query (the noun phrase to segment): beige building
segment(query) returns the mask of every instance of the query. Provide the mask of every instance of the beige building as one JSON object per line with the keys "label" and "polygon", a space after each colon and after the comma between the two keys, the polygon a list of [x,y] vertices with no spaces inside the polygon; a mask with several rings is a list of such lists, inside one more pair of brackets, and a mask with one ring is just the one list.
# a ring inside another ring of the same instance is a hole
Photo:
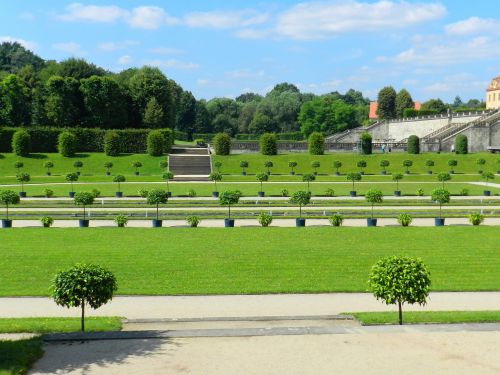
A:
{"label": "beige building", "polygon": [[495,78],[494,78],[491,83],[487,90],[486,99],[486,109],[496,109],[500,108],[500,76]]}

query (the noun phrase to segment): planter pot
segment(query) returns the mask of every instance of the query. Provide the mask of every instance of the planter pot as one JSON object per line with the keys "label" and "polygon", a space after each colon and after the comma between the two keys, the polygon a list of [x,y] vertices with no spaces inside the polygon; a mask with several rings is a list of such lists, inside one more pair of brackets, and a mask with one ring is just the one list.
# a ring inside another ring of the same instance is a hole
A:
{"label": "planter pot", "polygon": [[172,197],[172,193],[170,191],[168,192],[167,193],[167,197],[170,197],[168,198]]}
{"label": "planter pot", "polygon": [[430,175],[434,174],[433,173],[433,172],[429,170],[427,173]]}
{"label": "planter pot", "polygon": [[491,191],[488,190],[484,190],[483,193],[484,196],[491,196]]}
{"label": "planter pot", "polygon": [[454,171],[449,171],[449,174],[454,174]]}
{"label": "planter pot", "polygon": [[122,198],[123,196],[123,192],[115,192],[115,197]]}
{"label": "planter pot", "polygon": [[300,218],[296,218],[296,227],[305,227],[305,225],[306,219]]}
{"label": "planter pot", "polygon": [[411,173],[409,171],[405,171],[404,174],[408,175]]}
{"label": "planter pot", "polygon": [[12,220],[2,219],[2,228],[11,228],[12,226]]}
{"label": "planter pot", "polygon": [[69,196],[70,198],[74,198],[75,192],[69,192]]}
{"label": "planter pot", "polygon": [[25,198],[26,196],[26,192],[19,192],[19,195],[21,198]]}
{"label": "planter pot", "polygon": [[445,220],[445,218],[435,218],[435,226],[444,226]]}
{"label": "planter pot", "polygon": [[214,198],[218,198],[219,196],[219,192],[212,192],[212,197]]}
{"label": "planter pot", "polygon": [[110,176],[112,174],[110,172],[106,172],[106,176]]}
{"label": "planter pot", "polygon": [[157,228],[162,227],[162,220],[153,219],[152,222],[152,226],[153,228]]}
{"label": "planter pot", "polygon": [[362,175],[364,175],[364,172],[362,171],[359,173]]}
{"label": "planter pot", "polygon": [[319,174],[316,172],[312,173],[316,176]]}
{"label": "planter pot", "polygon": [[81,172],[77,171],[76,173],[79,177],[81,174]]}
{"label": "planter pot", "polygon": [[335,172],[336,177],[337,176],[340,176],[340,172]]}
{"label": "planter pot", "polygon": [[293,175],[291,176],[295,175],[295,172],[290,172],[290,175]]}
{"label": "planter pot", "polygon": [[269,177],[271,174],[271,172],[266,172],[266,173]]}
{"label": "planter pot", "polygon": [[394,196],[400,197],[401,195],[401,191],[394,191]]}
{"label": "planter pot", "polygon": [[89,220],[85,219],[86,220],[80,219],[79,222],[79,227],[83,228],[85,227],[89,227]]}
{"label": "planter pot", "polygon": [[135,177],[136,176],[139,176],[139,172],[134,172]]}
{"label": "planter pot", "polygon": [[500,175],[500,170],[498,170],[497,173],[498,174]]}
{"label": "planter pot", "polygon": [[244,170],[242,173],[243,176],[246,176],[247,174]]}
{"label": "planter pot", "polygon": [[225,220],[224,218],[224,227],[234,227],[235,220],[234,219],[230,219],[226,218]]}
{"label": "planter pot", "polygon": [[264,197],[265,196],[265,192],[259,191],[258,193],[258,197]]}
{"label": "planter pot", "polygon": [[356,197],[357,196],[357,192],[355,191],[350,191],[350,197]]}
{"label": "planter pot", "polygon": [[376,227],[377,225],[377,219],[375,218],[367,218],[367,226],[370,227]]}
{"label": "planter pot", "polygon": [[47,172],[46,174],[47,176],[51,176],[51,172]]}
{"label": "planter pot", "polygon": [[381,171],[380,174],[382,175],[386,175],[387,173],[387,171]]}
{"label": "planter pot", "polygon": [[43,227],[46,228],[50,228],[50,224],[43,224]]}

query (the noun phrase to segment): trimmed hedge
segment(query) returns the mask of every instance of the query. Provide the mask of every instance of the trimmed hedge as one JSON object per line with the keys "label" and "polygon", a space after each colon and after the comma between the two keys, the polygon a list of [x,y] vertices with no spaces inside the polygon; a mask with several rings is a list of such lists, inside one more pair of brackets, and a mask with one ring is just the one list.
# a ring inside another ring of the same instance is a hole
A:
{"label": "trimmed hedge", "polygon": [[147,153],[151,156],[159,156],[163,155],[164,150],[165,140],[163,134],[160,132],[162,131],[155,130],[151,131],[150,131],[147,137]]}
{"label": "trimmed hedge", "polygon": [[30,154],[32,145],[31,140],[31,136],[25,129],[21,129],[16,131],[13,135],[12,142],[12,149],[15,154],[19,156],[27,156]]}
{"label": "trimmed hedge", "polygon": [[[301,132],[291,132],[287,133],[277,133],[276,135],[278,140],[285,141],[302,141],[306,138],[304,138],[304,134]],[[238,134],[234,137],[236,140],[240,140],[244,141],[248,140],[250,141],[259,139],[259,135],[253,134]]]}
{"label": "trimmed hedge", "polygon": [[372,136],[368,133],[362,133],[360,137],[361,149],[361,153],[367,155],[372,154]]}
{"label": "trimmed hedge", "polygon": [[461,134],[455,137],[455,153],[458,154],[468,154],[468,139],[466,135]]}
{"label": "trimmed hedge", "polygon": [[71,157],[75,155],[76,151],[77,140],[75,135],[72,133],[68,131],[64,131],[59,134],[58,139],[58,150],[61,155],[65,157]]}
{"label": "trimmed hedge", "polygon": [[408,137],[408,141],[407,150],[408,154],[419,154],[420,152],[420,139],[419,137],[415,135],[412,135]]}
{"label": "trimmed hedge", "polygon": [[115,131],[107,131],[104,136],[104,153],[108,156],[118,156],[120,153],[120,138],[119,134]]}
{"label": "trimmed hedge", "polygon": [[231,150],[231,139],[229,135],[225,133],[219,133],[214,136],[213,141],[212,141],[215,152],[218,155],[229,155]]}
{"label": "trimmed hedge", "polygon": [[318,132],[315,132],[311,133],[308,139],[308,145],[309,153],[312,155],[323,155],[324,153],[324,144],[325,142],[323,134]]}
{"label": "trimmed hedge", "polygon": [[263,134],[262,134],[259,140],[260,151],[262,155],[277,155],[277,138],[276,134],[272,133],[265,133]]}

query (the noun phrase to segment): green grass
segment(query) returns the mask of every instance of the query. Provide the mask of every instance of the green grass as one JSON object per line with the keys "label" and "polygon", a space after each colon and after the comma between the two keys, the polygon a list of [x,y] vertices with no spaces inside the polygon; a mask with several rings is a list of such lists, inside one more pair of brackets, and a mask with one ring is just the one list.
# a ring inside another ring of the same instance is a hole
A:
{"label": "green grass", "polygon": [[[462,323],[485,323],[500,322],[500,311],[431,311],[403,312],[403,324],[434,324],[439,323],[443,324]],[[392,312],[366,312],[344,313],[353,316],[364,325],[373,325],[398,324],[398,311]]]}
{"label": "green grass", "polygon": [[19,375],[26,374],[33,363],[43,355],[42,343],[39,338],[35,338],[31,339],[26,339],[13,341],[7,340],[0,340],[0,375]]}
{"label": "green grass", "polygon": [[118,277],[118,294],[145,295],[224,294],[280,293],[355,292],[366,291],[368,274],[372,265],[381,257],[397,254],[421,257],[427,263],[432,274],[432,290],[437,291],[459,291],[500,290],[500,231],[495,227],[481,227],[405,228],[397,227],[375,228],[313,228],[166,228],[155,230],[148,228],[129,228],[122,230],[117,228],[61,229],[55,228],[48,230],[28,228],[1,231],[0,296],[47,296],[54,273],[80,262],[97,263],[110,269]]}
{"label": "green grass", "polygon": [[[76,332],[80,330],[80,318],[0,318],[0,333],[37,333],[44,334],[49,333]],[[117,317],[85,317],[85,330],[88,332],[115,331],[121,330],[122,324],[121,318]]]}

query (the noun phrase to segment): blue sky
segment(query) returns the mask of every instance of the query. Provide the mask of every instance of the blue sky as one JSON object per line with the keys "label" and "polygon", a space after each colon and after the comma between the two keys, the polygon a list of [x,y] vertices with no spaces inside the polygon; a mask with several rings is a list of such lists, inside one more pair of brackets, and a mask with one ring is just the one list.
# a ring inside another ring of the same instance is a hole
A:
{"label": "blue sky", "polygon": [[408,89],[417,101],[437,97],[450,101],[458,94],[465,100],[472,98],[482,99],[490,79],[500,74],[500,2],[493,0],[473,2],[461,0],[425,1],[387,1],[345,0],[302,2],[287,0],[278,1],[204,0],[163,1],[152,0],[72,2],[68,1],[0,0],[0,41],[19,41],[44,58],[60,60],[70,57],[81,57],[113,71],[146,64],[159,66],[169,78],[174,79],[198,98],[231,97],[250,91],[264,94],[277,83],[285,81],[298,85],[302,91],[320,94],[336,90],[343,92],[351,88],[360,90],[368,97],[375,98],[379,89],[386,85]]}

